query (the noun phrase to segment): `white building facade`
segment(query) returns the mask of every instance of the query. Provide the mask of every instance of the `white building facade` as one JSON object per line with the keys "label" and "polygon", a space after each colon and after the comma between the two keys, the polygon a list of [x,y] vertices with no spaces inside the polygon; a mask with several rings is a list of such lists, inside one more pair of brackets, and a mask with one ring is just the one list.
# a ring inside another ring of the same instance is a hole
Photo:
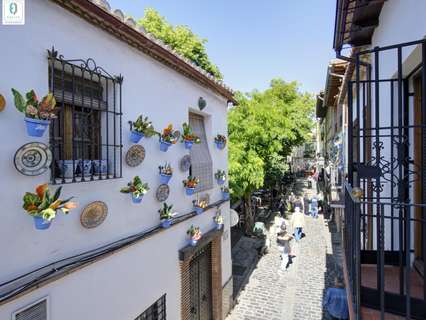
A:
{"label": "white building facade", "polygon": [[[229,201],[224,201],[220,187],[214,178],[214,172],[227,169],[227,148],[215,148],[214,137],[218,134],[227,135],[227,108],[229,102],[234,102],[231,90],[136,27],[131,19],[125,20],[120,10],[113,12],[105,1],[60,1],[26,0],[25,26],[0,26],[0,38],[2,42],[0,92],[5,98],[6,107],[0,114],[0,134],[4,139],[0,149],[2,221],[0,228],[0,319],[30,319],[31,312],[43,314],[38,319],[167,319],[200,319],[221,319],[229,310],[232,297],[232,268],[230,244]],[[41,138],[27,136],[22,114],[15,109],[11,87],[25,93],[32,88],[40,97],[53,90],[61,110],[60,117]],[[62,198],[72,197],[80,205],[66,216],[59,214],[48,230],[36,230],[31,217],[22,209],[22,198],[25,192],[33,192],[36,186],[47,182],[52,190],[62,186]],[[132,156],[144,161],[136,166],[129,157],[129,149],[135,145],[129,139],[130,132],[129,121],[135,121],[140,114],[148,117],[158,132],[170,124],[177,130],[182,130],[182,123],[189,122],[203,141],[189,152],[180,141],[166,152],[160,151],[159,137],[143,138],[139,143],[144,150]],[[15,168],[16,151],[31,141],[49,146],[53,157],[51,167],[42,173],[32,176],[24,175]],[[83,228],[80,216],[84,208],[95,200],[105,203],[108,212],[104,221],[94,228]],[[134,176],[138,176],[151,187],[140,204],[132,203],[130,196],[119,192]],[[157,199],[157,191],[168,196],[166,200],[177,214],[170,228],[161,229],[158,211],[163,203]],[[79,159],[89,159],[91,170],[84,179],[81,172],[73,177],[61,175],[61,161],[71,160],[71,166],[77,167]],[[160,185],[158,167],[168,161],[175,170],[166,191],[156,190]],[[201,176],[200,186],[194,195],[186,195],[182,182],[190,173]],[[192,225],[200,227],[203,236],[196,247],[188,246],[187,229]],[[201,215],[194,215],[192,201],[199,197],[208,197],[209,206]],[[223,217],[225,226],[217,231],[213,218],[219,209]],[[191,155],[192,165],[190,169],[181,168],[182,157]],[[105,163],[107,172],[96,172],[96,165]],[[199,105],[200,96],[207,106]]]}

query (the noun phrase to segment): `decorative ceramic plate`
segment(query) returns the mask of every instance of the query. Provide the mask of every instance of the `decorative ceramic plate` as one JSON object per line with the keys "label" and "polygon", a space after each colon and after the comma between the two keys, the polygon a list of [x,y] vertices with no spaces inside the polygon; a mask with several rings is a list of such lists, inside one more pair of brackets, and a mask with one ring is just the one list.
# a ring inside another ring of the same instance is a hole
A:
{"label": "decorative ceramic plate", "polygon": [[156,195],[157,200],[161,202],[167,200],[168,197],[170,192],[169,186],[166,184],[162,184],[157,188]]}
{"label": "decorative ceramic plate", "polygon": [[17,150],[14,157],[14,161],[15,167],[21,174],[29,176],[34,176],[39,175],[45,172],[50,166],[52,162],[52,155],[51,151],[47,145],[42,143],[32,142],[24,145]]}
{"label": "decorative ceramic plate", "polygon": [[131,146],[127,152],[126,157],[126,163],[131,167],[135,167],[141,164],[143,161],[145,157],[145,150],[143,146],[136,144],[132,146]]}
{"label": "decorative ceramic plate", "polygon": [[186,155],[181,159],[180,164],[180,169],[183,171],[188,171],[191,165],[191,159],[190,155]]}
{"label": "decorative ceramic plate", "polygon": [[94,228],[98,226],[102,223],[103,223],[106,218],[108,211],[107,205],[103,202],[99,201],[95,201],[87,205],[83,210],[81,214],[80,219],[82,226],[89,229]]}

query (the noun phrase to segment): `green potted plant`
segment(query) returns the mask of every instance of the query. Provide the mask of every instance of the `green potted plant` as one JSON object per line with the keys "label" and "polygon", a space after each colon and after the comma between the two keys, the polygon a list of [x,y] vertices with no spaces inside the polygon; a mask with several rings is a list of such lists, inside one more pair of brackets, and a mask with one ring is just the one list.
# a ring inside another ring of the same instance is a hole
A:
{"label": "green potted plant", "polygon": [[194,194],[196,186],[198,185],[199,181],[199,179],[190,175],[189,175],[186,180],[183,180],[183,184],[186,189],[186,193],[187,195],[191,195]]}
{"label": "green potted plant", "polygon": [[128,185],[120,190],[121,193],[130,193],[132,198],[133,203],[140,203],[142,200],[143,196],[149,189],[148,183],[143,183],[139,176],[135,176],[132,181],[128,183]]}
{"label": "green potted plant", "polygon": [[151,121],[149,121],[148,116],[144,118],[141,114],[134,123],[133,121],[132,124],[132,128],[131,132],[130,137],[131,142],[136,143],[137,143],[144,137],[150,137],[157,133],[156,132],[153,126]]}
{"label": "green potted plant", "polygon": [[173,130],[173,128],[172,124],[169,124],[168,127],[166,127],[160,135],[160,140],[159,138],[160,144],[160,150],[164,152],[166,152],[171,145],[176,144],[178,138]]}
{"label": "green potted plant", "polygon": [[217,149],[223,150],[226,145],[227,141],[227,140],[226,136],[219,134],[214,138],[214,139]]}
{"label": "green potted plant", "polygon": [[42,98],[41,103],[33,90],[26,92],[25,99],[17,89],[11,88],[14,98],[14,103],[18,111],[25,114],[24,122],[25,120],[28,135],[34,137],[42,137],[51,120],[56,117],[56,101],[52,93],[50,93]]}
{"label": "green potted plant", "polygon": [[202,200],[196,199],[198,200],[193,200],[193,205],[195,209],[196,213],[196,214],[200,214],[204,212],[205,208],[209,205],[208,204],[206,200]]}
{"label": "green potted plant", "polygon": [[223,225],[224,222],[223,217],[220,212],[219,210],[213,218],[214,221],[216,225],[217,229],[221,229]]}
{"label": "green potted plant", "polygon": [[222,187],[221,188],[222,196],[223,200],[229,200],[230,198],[230,192],[228,187],[224,186]]}
{"label": "green potted plant", "polygon": [[184,142],[186,150],[187,149],[191,149],[193,144],[199,144],[201,141],[199,137],[194,134],[192,128],[187,123],[183,123],[182,128],[183,126],[183,131],[181,141]]}
{"label": "green potted plant", "polygon": [[215,172],[215,177],[217,181],[217,182],[219,185],[223,185],[225,183],[226,179],[226,172],[223,170],[217,170],[216,174]]}
{"label": "green potted plant", "polygon": [[194,227],[192,224],[191,227],[187,230],[187,234],[189,237],[189,242],[191,246],[196,246],[199,239],[201,239],[202,234],[199,227]]}
{"label": "green potted plant", "polygon": [[173,205],[166,205],[168,204],[164,202],[162,208],[158,210],[158,211],[160,215],[161,224],[163,228],[167,228],[170,227],[172,220],[173,217],[172,210]]}
{"label": "green potted plant", "polygon": [[72,198],[64,200],[59,199],[61,193],[62,187],[59,187],[56,191],[53,196],[51,195],[47,183],[36,187],[35,193],[26,192],[23,198],[23,207],[27,212],[27,213],[33,217],[36,229],[41,230],[48,229],[52,221],[56,216],[57,211],[60,210],[66,215],[69,211],[69,210],[77,207],[76,203],[70,201]]}
{"label": "green potted plant", "polygon": [[168,183],[171,178],[173,174],[173,170],[170,164],[171,163],[166,162],[164,166],[159,165],[160,183],[163,184],[168,184]]}

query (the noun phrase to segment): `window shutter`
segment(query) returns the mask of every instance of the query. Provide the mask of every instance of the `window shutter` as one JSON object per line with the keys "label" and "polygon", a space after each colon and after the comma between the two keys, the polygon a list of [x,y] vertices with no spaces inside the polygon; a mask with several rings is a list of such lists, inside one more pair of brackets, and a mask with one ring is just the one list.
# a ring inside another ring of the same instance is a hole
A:
{"label": "window shutter", "polygon": [[194,144],[192,148],[190,153],[191,157],[191,174],[199,179],[200,181],[196,189],[196,192],[204,191],[213,187],[213,174],[212,161],[208,146],[205,129],[204,123],[204,119],[202,116],[191,113],[189,115],[189,123],[193,130],[194,134],[201,138],[201,144]]}
{"label": "window shutter", "polygon": [[47,300],[45,299],[43,300],[30,306],[25,309],[15,313],[13,320],[47,320]]}

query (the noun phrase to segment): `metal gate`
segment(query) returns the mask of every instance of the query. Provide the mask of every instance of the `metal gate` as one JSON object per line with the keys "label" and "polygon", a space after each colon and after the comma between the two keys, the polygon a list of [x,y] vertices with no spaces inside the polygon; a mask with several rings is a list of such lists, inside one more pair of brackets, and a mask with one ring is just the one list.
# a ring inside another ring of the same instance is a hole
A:
{"label": "metal gate", "polygon": [[[424,231],[426,227],[426,81],[426,69],[423,64],[426,60],[426,39],[412,42],[358,52],[355,56],[355,73],[354,80],[348,82],[348,184],[346,188],[345,255],[356,318],[360,319],[361,305],[380,310],[381,319],[385,319],[385,312],[396,313],[408,319],[426,319],[426,291],[421,274],[426,274],[426,267],[423,262],[426,252]],[[351,187],[361,188],[355,194],[361,197],[355,197]]]}
{"label": "metal gate", "polygon": [[190,288],[191,320],[212,320],[212,290],[211,279],[212,275],[211,268],[211,243],[205,247],[199,250],[192,259],[190,263]]}

